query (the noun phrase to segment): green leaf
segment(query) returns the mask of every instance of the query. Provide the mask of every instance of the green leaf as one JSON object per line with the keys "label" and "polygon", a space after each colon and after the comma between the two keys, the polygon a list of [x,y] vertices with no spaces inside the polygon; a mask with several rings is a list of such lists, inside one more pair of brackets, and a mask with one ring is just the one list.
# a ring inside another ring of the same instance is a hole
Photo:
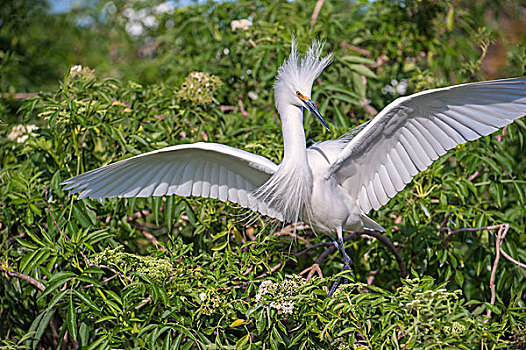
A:
{"label": "green leaf", "polygon": [[517,182],[513,182],[513,185],[519,202],[523,207],[526,203],[526,192],[525,187],[524,185],[520,186]]}
{"label": "green leaf", "polygon": [[174,211],[175,206],[174,204],[175,200],[173,195],[171,196],[166,197],[165,208],[165,222],[169,230],[171,231],[174,221],[175,214]]}
{"label": "green leaf", "polygon": [[79,341],[81,348],[87,347],[89,339],[89,330],[87,324],[84,322],[82,322],[79,328],[79,337],[80,341]]}
{"label": "green leaf", "polygon": [[223,250],[227,247],[228,243],[228,241],[223,241],[225,242],[222,242],[218,244],[211,249],[214,251],[219,251]]}
{"label": "green leaf", "polygon": [[73,293],[83,302],[87,305],[93,310],[96,310],[97,312],[101,312],[101,310],[83,291],[79,290],[73,289]]}
{"label": "green leaf", "polygon": [[455,280],[457,284],[461,287],[463,286],[464,281],[464,277],[461,271],[457,269],[456,271],[455,269]]}
{"label": "green leaf", "polygon": [[342,60],[345,61],[352,63],[364,64],[371,65],[375,65],[376,63],[374,60],[367,58],[359,56],[355,56],[349,55],[351,56],[346,56],[342,57]]}
{"label": "green leaf", "polygon": [[498,307],[487,302],[484,302],[484,305],[493,313],[497,315],[500,315],[502,313],[500,309]]}
{"label": "green leaf", "polygon": [[349,64],[349,67],[354,71],[369,78],[376,79],[377,79],[377,77],[375,73],[372,70],[365,66],[356,64]]}
{"label": "green leaf", "polygon": [[77,339],[77,334],[78,328],[77,330],[76,312],[75,308],[73,304],[72,293],[70,296],[69,305],[67,309],[66,322],[66,324],[71,335],[74,341],[78,340]]}
{"label": "green leaf", "polygon": [[92,218],[88,213],[89,209],[87,209],[84,203],[80,201],[78,201],[73,203],[73,215],[78,222],[85,228],[90,228],[95,225],[95,222],[92,222]]}
{"label": "green leaf", "polygon": [[52,292],[59,287],[62,286],[74,277],[76,276],[76,274],[68,271],[63,271],[65,272],[60,272],[54,275],[48,283],[43,293],[39,296],[37,300],[41,300],[42,299],[47,295]]}
{"label": "green leaf", "polygon": [[159,225],[159,216],[160,210],[162,203],[163,197],[157,196],[156,197],[152,197],[152,204],[153,204],[152,208],[152,212],[153,212],[156,224],[157,225]]}
{"label": "green leaf", "polygon": [[235,347],[237,349],[243,349],[246,345],[248,342],[250,338],[250,333],[248,333],[237,341]]}
{"label": "green leaf", "polygon": [[36,349],[37,345],[39,344],[44,332],[48,326],[50,321],[54,314],[56,310],[52,308],[52,310],[41,312],[33,322],[29,330],[29,332],[37,330],[33,338],[32,336],[32,349]]}
{"label": "green leaf", "polygon": [[[103,287],[101,283],[97,280],[91,277],[84,275],[78,275],[80,276],[76,276],[76,279],[83,282],[90,284],[93,284],[93,286],[101,288]],[[84,272],[85,274],[85,271]]]}

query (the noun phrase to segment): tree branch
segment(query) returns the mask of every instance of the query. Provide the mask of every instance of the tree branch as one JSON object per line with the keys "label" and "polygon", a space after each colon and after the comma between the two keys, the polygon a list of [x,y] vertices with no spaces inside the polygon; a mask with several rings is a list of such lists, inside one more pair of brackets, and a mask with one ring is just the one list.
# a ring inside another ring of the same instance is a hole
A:
{"label": "tree branch", "polygon": [[310,25],[313,26],[316,22],[320,12],[325,0],[318,0],[316,3],[311,19]]}
{"label": "tree branch", "polygon": [[6,275],[11,277],[15,277],[24,280],[38,289],[43,292],[45,289],[45,287],[43,283],[32,277],[18,272],[16,271],[7,269],[1,266],[0,267],[0,272],[2,272]]}
{"label": "tree branch", "polygon": [[[447,225],[452,214],[453,213],[449,212],[440,226],[440,235],[444,249],[446,248],[449,241],[456,234],[464,232],[475,232],[487,230],[493,234],[493,230],[498,229],[496,237],[496,245],[495,260],[494,260],[489,283],[491,295],[489,304],[494,305],[496,294],[495,286],[496,272],[501,255],[511,262],[522,268],[526,268],[526,264],[520,262],[514,259],[505,252],[502,248],[502,244],[507,233],[510,227],[510,225],[506,223],[488,226],[473,228],[463,228],[455,230],[451,230]],[[491,315],[491,310],[487,309],[487,323]]]}

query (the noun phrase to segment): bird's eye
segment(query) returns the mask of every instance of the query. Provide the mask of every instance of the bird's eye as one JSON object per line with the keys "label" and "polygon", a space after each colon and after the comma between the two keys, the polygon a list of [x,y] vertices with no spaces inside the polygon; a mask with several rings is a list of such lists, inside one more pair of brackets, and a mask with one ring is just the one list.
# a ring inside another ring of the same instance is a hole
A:
{"label": "bird's eye", "polygon": [[296,91],[296,95],[299,96],[297,97],[303,100],[303,95],[298,91]]}

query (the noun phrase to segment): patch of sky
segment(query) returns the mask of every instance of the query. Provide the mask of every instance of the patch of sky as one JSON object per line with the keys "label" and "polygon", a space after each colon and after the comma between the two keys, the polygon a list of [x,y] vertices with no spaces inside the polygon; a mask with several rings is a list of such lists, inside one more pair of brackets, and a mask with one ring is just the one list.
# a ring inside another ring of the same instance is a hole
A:
{"label": "patch of sky", "polygon": [[[69,12],[76,7],[83,7],[94,2],[89,0],[47,0],[49,7],[49,11],[52,13],[65,13]],[[209,0],[168,0],[167,2],[171,4],[174,7],[184,7],[197,4],[204,4]]]}

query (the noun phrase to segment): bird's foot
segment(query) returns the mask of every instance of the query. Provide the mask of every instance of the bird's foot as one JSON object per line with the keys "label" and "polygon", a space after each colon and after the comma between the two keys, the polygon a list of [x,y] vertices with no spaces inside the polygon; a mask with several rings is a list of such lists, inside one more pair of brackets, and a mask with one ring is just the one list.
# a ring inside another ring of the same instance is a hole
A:
{"label": "bird's foot", "polygon": [[[350,278],[356,279],[350,265],[351,261],[350,257],[345,251],[343,239],[341,237],[338,241],[331,236],[329,236],[335,247],[339,250],[342,255],[344,259],[344,263],[341,272],[349,271],[346,273],[352,277]],[[331,288],[328,294],[331,298],[334,293],[340,284],[344,284],[344,285],[349,283],[349,279],[340,275]]]}
{"label": "bird's foot", "polygon": [[299,274],[300,276],[308,272],[306,279],[308,281],[313,277],[315,273],[322,279],[323,279],[323,275],[321,270],[319,264],[316,263],[311,266],[305,269],[301,272]]}
{"label": "bird's foot", "polygon": [[[333,297],[332,296],[338,287],[342,284],[344,285],[349,283],[349,279],[345,277],[341,276],[339,276],[337,280],[334,283],[329,291],[329,297]],[[347,271],[347,273],[346,274],[350,275],[353,279],[355,278],[354,274],[349,264],[344,264],[343,268],[342,268],[341,272],[343,272]]]}

